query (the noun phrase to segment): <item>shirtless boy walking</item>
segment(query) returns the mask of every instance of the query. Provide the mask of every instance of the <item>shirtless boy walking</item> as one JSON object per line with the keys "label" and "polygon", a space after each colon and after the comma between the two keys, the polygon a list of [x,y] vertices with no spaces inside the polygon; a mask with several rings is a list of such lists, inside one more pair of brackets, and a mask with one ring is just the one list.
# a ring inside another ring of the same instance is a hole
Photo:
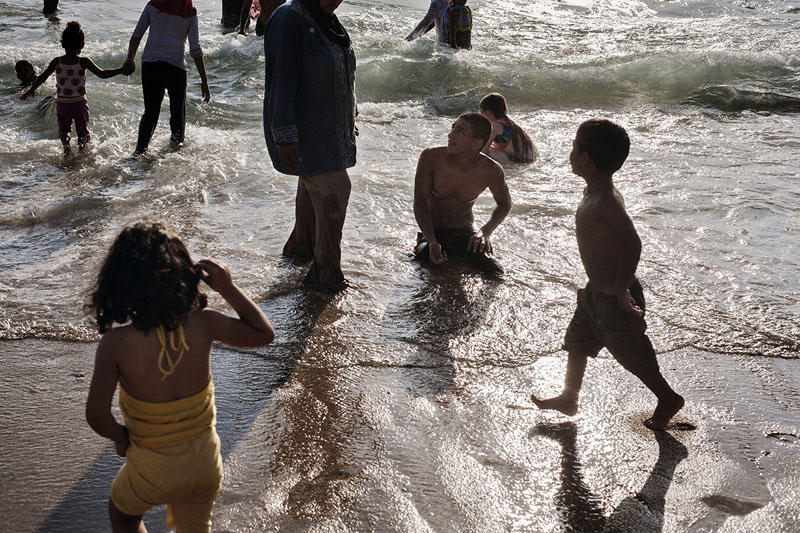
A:
{"label": "shirtless boy walking", "polygon": [[[443,264],[449,257],[464,257],[484,272],[492,274],[502,273],[503,269],[495,259],[490,256],[493,252],[490,236],[511,210],[511,199],[501,166],[480,151],[491,136],[491,122],[478,113],[464,113],[456,120],[448,136],[448,146],[425,149],[420,156],[415,178],[414,213],[419,229],[415,254],[416,259],[430,260],[435,264]],[[488,222],[476,231],[474,227],[473,205],[476,200],[487,187],[497,204]]]}
{"label": "shirtless boy walking", "polygon": [[628,156],[630,143],[627,133],[623,128],[607,120],[593,119],[580,124],[570,156],[571,171],[583,178],[587,185],[576,213],[576,233],[579,251],[589,282],[584,289],[579,290],[577,308],[565,335],[564,346],[568,356],[564,390],[558,397],[541,400],[532,394],[532,400],[540,409],[553,409],[571,416],[578,411],[578,398],[588,357],[595,357],[604,346],[622,366],[641,380],[657,397],[658,403],[652,416],[643,423],[650,429],[663,430],[669,421],[684,405],[684,399],[672,389],[660,372],[654,349],[645,332],[646,326],[644,318],[645,303],[641,286],[635,276],[641,250],[641,242],[632,221],[626,212],[622,196],[614,186],[612,177]]}

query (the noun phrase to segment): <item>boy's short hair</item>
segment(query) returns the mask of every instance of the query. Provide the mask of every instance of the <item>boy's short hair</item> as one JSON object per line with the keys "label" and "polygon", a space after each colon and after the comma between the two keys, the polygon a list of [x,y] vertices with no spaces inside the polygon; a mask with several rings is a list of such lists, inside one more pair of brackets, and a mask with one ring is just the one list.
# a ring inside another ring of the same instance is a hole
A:
{"label": "boy's short hair", "polygon": [[623,127],[606,119],[591,119],[584,122],[579,126],[576,136],[576,145],[579,150],[587,153],[591,158],[599,170],[606,172],[615,172],[621,167],[629,154],[630,144],[629,136]]}
{"label": "boy's short hair", "polygon": [[66,50],[75,49],[81,47],[85,42],[85,38],[84,33],[78,21],[70,21],[67,25],[63,33],[62,32],[61,43],[62,47]]}
{"label": "boy's short hair", "polygon": [[473,138],[482,140],[484,146],[489,140],[491,135],[492,127],[491,122],[485,117],[479,113],[469,112],[461,115],[457,118],[463,120],[470,124]]}

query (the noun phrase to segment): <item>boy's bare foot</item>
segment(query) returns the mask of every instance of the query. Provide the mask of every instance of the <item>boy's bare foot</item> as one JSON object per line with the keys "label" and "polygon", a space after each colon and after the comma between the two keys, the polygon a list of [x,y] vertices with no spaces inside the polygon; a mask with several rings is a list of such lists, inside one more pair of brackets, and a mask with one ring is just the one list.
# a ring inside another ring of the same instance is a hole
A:
{"label": "boy's bare foot", "polygon": [[556,410],[568,416],[574,416],[578,410],[578,404],[577,399],[562,393],[562,394],[553,398],[540,400],[535,395],[531,394],[531,401],[539,408],[545,410]]}
{"label": "boy's bare foot", "polygon": [[683,407],[685,402],[684,398],[677,394],[676,393],[671,401],[659,401],[655,410],[654,411],[653,416],[644,421],[644,425],[650,429],[655,430],[664,430],[671,418]]}

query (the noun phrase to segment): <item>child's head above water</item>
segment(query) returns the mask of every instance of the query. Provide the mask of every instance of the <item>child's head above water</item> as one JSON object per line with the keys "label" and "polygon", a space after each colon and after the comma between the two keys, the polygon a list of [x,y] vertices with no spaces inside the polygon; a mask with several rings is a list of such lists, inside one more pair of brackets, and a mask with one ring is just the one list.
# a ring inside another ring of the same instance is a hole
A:
{"label": "child's head above water", "polygon": [[17,78],[24,84],[30,84],[35,80],[36,76],[36,72],[34,67],[29,61],[25,60],[18,60],[15,65],[15,70]]}
{"label": "child's head above water", "polygon": [[67,52],[74,51],[76,53],[82,49],[85,43],[85,37],[82,29],[80,25],[77,21],[70,21],[67,25],[62,34],[61,41],[61,45]]}
{"label": "child's head above water", "polygon": [[580,152],[586,152],[591,158],[599,170],[606,172],[617,172],[629,155],[630,143],[629,136],[623,127],[605,119],[591,119],[584,122],[579,126],[575,139],[575,148]]}
{"label": "child's head above water", "polygon": [[493,115],[495,119],[503,118],[507,117],[508,110],[505,98],[500,93],[489,93],[480,101],[479,108],[482,114],[488,111]]}
{"label": "child's head above water", "polygon": [[200,278],[187,248],[178,236],[157,222],[141,222],[123,229],[113,244],[102,266],[90,300],[86,308],[94,311],[99,331],[104,334],[114,323],[124,324],[130,321],[136,329],[143,331],[162,325],[169,331],[177,327],[183,315],[192,310],[205,308],[208,298],[197,288]]}

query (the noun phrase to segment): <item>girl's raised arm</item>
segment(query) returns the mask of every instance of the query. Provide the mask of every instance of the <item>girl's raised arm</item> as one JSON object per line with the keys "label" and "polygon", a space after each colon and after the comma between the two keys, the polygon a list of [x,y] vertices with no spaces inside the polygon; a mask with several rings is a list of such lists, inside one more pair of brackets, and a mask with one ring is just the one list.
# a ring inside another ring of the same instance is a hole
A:
{"label": "girl's raised arm", "polygon": [[212,338],[233,346],[246,347],[262,346],[270,343],[274,340],[275,332],[268,319],[261,309],[233,282],[228,268],[212,260],[206,259],[198,261],[197,266],[202,280],[211,288],[220,294],[238,315],[240,319],[235,319],[214,311],[203,311],[208,320],[207,327]]}

